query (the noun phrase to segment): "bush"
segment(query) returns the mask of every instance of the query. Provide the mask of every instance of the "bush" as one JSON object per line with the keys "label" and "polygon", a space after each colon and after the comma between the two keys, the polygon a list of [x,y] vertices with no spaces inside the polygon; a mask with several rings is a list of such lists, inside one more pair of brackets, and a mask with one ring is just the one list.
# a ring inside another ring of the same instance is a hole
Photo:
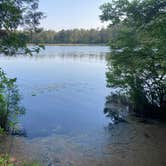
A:
{"label": "bush", "polygon": [[8,78],[5,73],[4,73],[2,69],[0,69],[0,126],[1,130],[8,131],[9,129],[14,127],[17,122],[17,120],[19,116],[24,114],[25,112],[24,108],[20,106],[20,100],[21,98],[16,84],[16,80],[15,78],[13,79]]}
{"label": "bush", "polygon": [[0,156],[0,166],[14,166],[10,161],[10,159],[8,155],[3,155],[5,156]]}

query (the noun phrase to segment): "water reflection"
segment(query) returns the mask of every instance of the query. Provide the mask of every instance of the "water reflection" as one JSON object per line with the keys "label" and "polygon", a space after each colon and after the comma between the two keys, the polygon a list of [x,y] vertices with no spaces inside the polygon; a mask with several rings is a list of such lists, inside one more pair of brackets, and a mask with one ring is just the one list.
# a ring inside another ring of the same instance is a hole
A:
{"label": "water reflection", "polygon": [[4,69],[7,74],[11,77],[17,77],[19,87],[23,97],[22,103],[25,107],[27,111],[26,115],[21,121],[23,126],[26,130],[28,138],[44,137],[56,134],[70,135],[75,135],[93,133],[98,133],[102,131],[106,121],[102,111],[104,106],[105,96],[107,96],[109,91],[106,87],[105,78],[105,66],[106,64],[105,59],[110,47],[100,46],[91,46],[93,47],[85,46],[47,46],[45,50],[39,54],[31,57],[24,56],[10,57],[0,57],[0,64]]}
{"label": "water reflection", "polygon": [[104,111],[104,113],[110,120],[110,124],[113,124],[121,122],[126,122],[126,119],[129,112],[129,102],[127,98],[126,97],[119,94],[112,94],[108,96],[107,95],[106,99]]}
{"label": "water reflection", "polygon": [[36,59],[43,58],[50,58],[54,59],[57,58],[61,58],[67,60],[86,60],[97,60],[102,61],[106,59],[106,55],[110,52],[109,47],[103,46],[46,46],[45,50],[43,50],[40,54],[36,54],[32,57]]}

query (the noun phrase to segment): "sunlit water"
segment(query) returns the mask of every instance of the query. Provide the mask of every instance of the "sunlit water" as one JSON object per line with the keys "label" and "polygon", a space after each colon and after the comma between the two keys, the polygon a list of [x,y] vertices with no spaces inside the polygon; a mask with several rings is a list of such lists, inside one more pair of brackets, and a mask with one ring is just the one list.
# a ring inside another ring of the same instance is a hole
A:
{"label": "sunlit water", "polygon": [[8,75],[10,77],[17,77],[17,83],[23,98],[22,103],[26,110],[26,115],[22,118],[21,123],[25,129],[28,137],[31,138],[43,136],[47,136],[53,134],[64,134],[68,135],[91,132],[97,132],[103,129],[106,119],[103,113],[105,99],[109,91],[106,88],[105,74],[106,64],[105,57],[109,51],[109,47],[103,46],[47,46],[45,50],[38,55],[31,57],[17,56],[19,57],[0,57],[0,65]]}

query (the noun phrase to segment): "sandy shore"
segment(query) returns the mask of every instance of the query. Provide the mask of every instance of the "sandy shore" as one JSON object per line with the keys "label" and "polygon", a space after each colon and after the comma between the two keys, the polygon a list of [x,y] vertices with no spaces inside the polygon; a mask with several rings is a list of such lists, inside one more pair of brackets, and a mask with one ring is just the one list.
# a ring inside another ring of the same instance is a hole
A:
{"label": "sandy shore", "polygon": [[146,123],[148,124],[138,122],[134,123],[130,122],[130,123],[119,124],[105,129],[100,138],[92,135],[82,135],[72,137],[60,135],[54,135],[49,137],[43,138],[38,138],[30,140],[25,138],[17,137],[12,137],[10,136],[1,138],[1,153],[8,152],[18,160],[17,165],[22,165],[22,161],[32,161],[36,160],[40,162],[42,166],[108,166],[166,166],[166,142],[165,144],[166,136],[166,125],[162,123],[154,122],[156,123]]}

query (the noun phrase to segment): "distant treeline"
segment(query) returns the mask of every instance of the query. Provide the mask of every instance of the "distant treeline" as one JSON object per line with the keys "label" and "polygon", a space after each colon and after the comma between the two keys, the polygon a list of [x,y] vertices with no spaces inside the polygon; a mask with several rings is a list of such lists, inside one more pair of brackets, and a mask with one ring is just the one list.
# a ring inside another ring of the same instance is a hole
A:
{"label": "distant treeline", "polygon": [[29,36],[30,43],[35,43],[54,44],[105,44],[109,42],[110,36],[110,30],[108,29],[92,29],[88,30],[80,29],[74,29],[72,30],[62,30],[58,32],[50,30],[44,31],[42,31],[39,33],[34,34],[30,35]]}

